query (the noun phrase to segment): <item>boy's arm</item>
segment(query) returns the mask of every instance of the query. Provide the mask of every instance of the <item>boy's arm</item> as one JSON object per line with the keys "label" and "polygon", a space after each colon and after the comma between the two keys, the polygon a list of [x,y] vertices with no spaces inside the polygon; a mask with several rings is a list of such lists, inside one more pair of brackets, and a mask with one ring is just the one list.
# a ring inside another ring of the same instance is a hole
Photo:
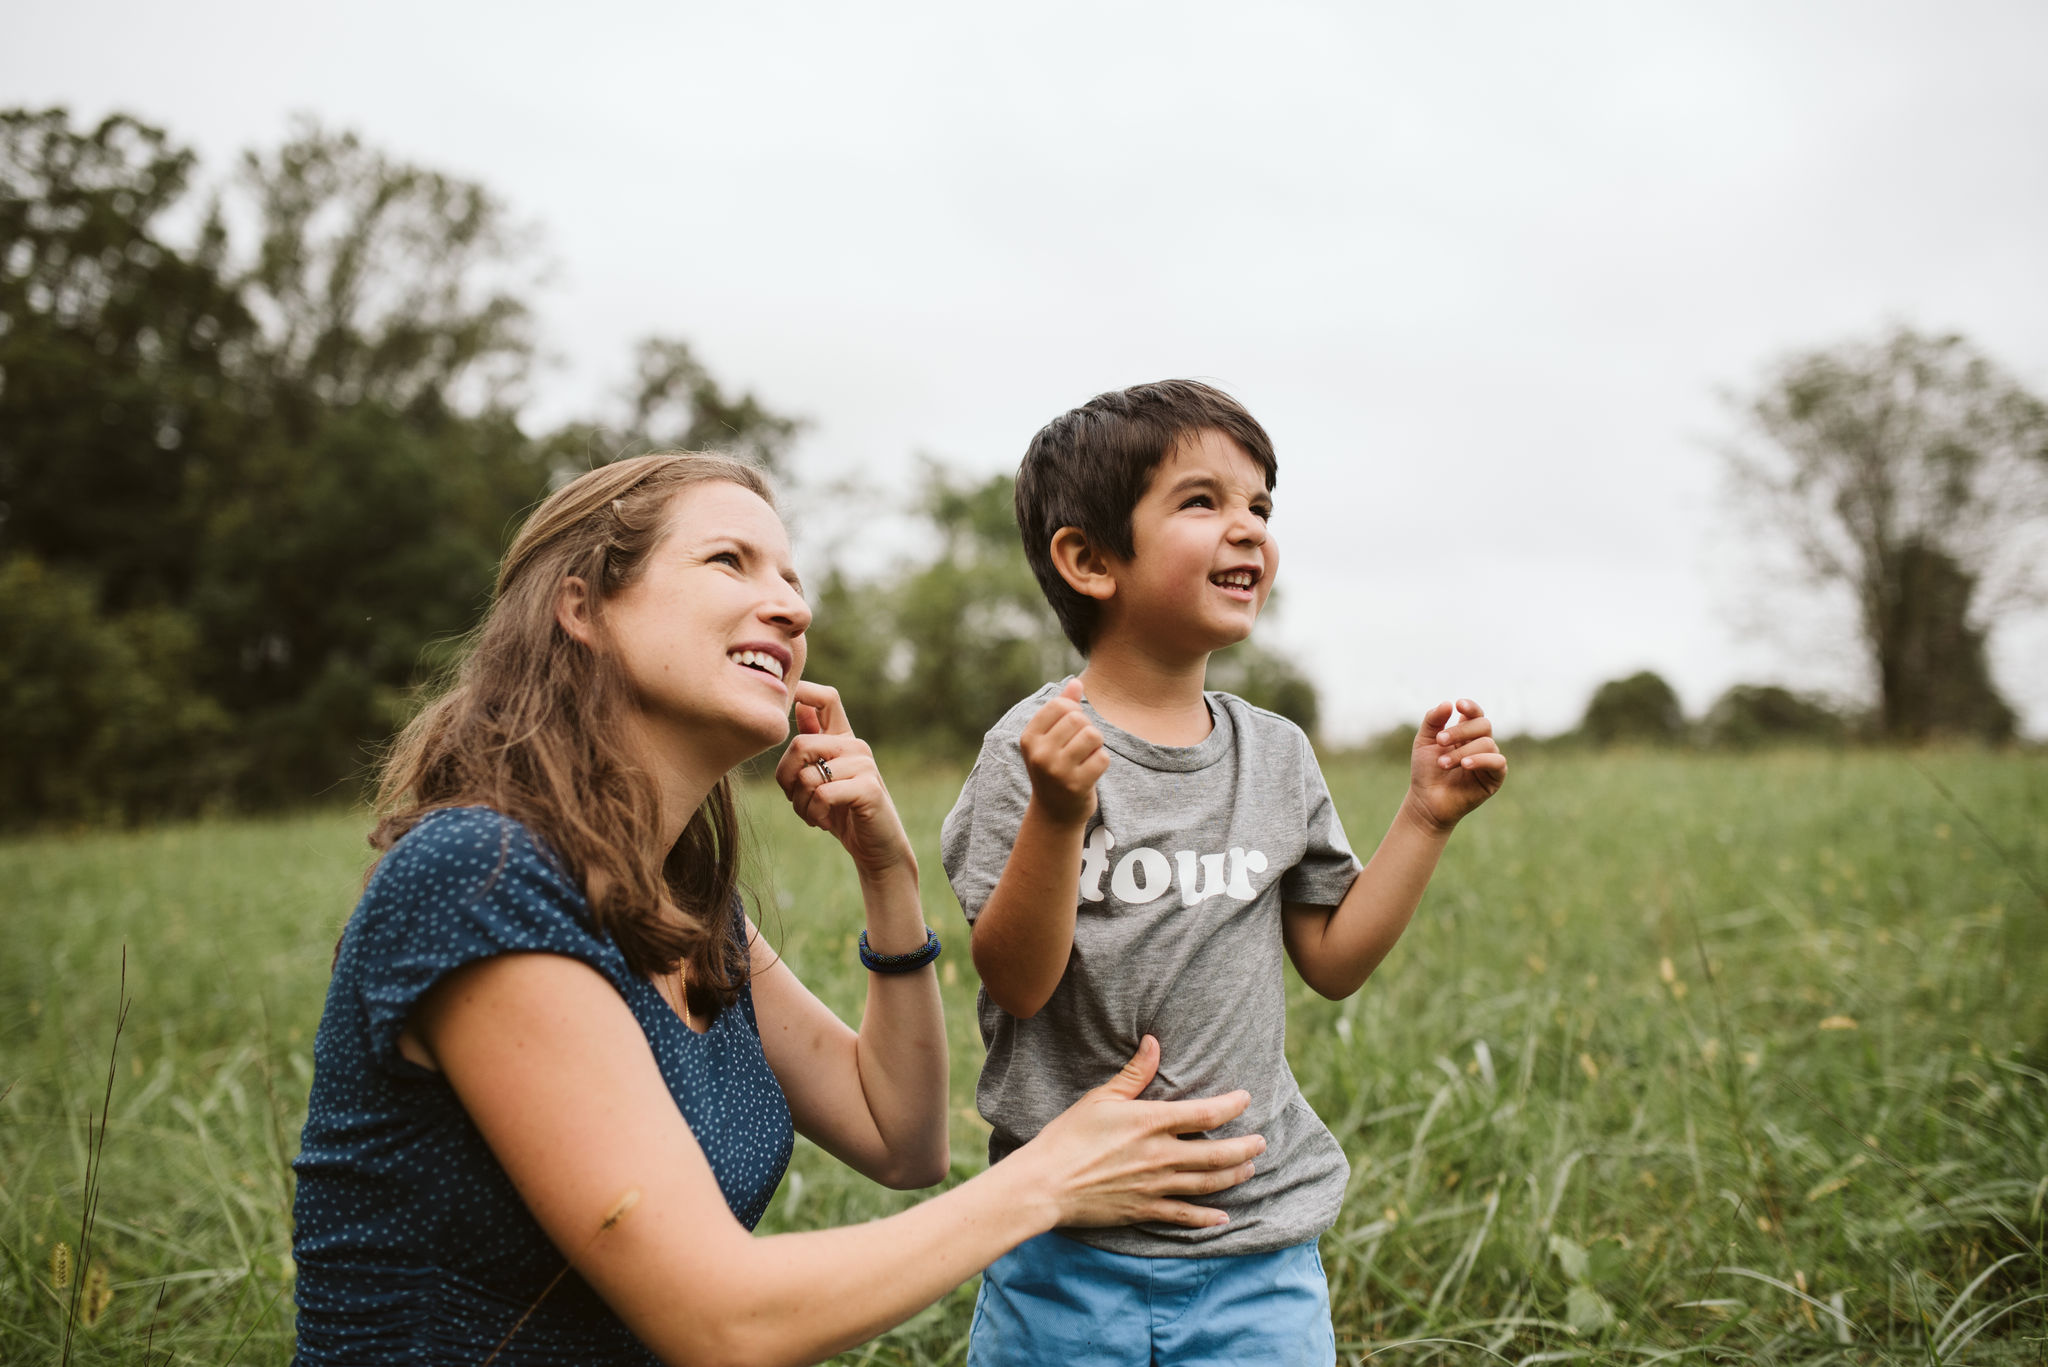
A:
{"label": "boy's arm", "polygon": [[1425,715],[1411,754],[1411,788],[1381,844],[1335,909],[1290,903],[1283,910],[1283,941],[1304,982],[1321,994],[1334,1000],[1354,993],[1381,963],[1408,925],[1456,823],[1500,788],[1508,763],[1491,737],[1492,724],[1473,701],[1461,698],[1456,705],[1441,703]]}
{"label": "boy's arm", "polygon": [[1095,785],[1110,762],[1100,732],[1088,722],[1080,704],[1081,684],[1076,678],[1036,713],[1018,741],[1033,789],[1009,857],[997,885],[972,925],[971,956],[991,1000],[1013,1016],[1028,1018],[1041,1009],[1060,983],[1072,948],[1085,827],[1096,806]]}

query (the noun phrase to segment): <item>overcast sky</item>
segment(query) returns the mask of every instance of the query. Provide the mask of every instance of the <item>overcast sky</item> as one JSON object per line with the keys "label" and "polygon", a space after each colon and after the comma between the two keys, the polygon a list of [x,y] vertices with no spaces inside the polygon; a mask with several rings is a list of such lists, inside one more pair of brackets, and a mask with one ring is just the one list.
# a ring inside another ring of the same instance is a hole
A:
{"label": "overcast sky", "polygon": [[[309,112],[411,159],[484,180],[543,233],[554,277],[539,299],[554,365],[536,382],[535,423],[601,410],[623,379],[633,339],[656,331],[688,338],[720,376],[812,421],[798,459],[805,473],[908,481],[921,451],[979,473],[1012,467],[1038,425],[1100,390],[1177,374],[1210,378],[1240,397],[1276,438],[1282,607],[1260,630],[1300,658],[1323,689],[1327,735],[1352,738],[1457,693],[1487,701],[1505,731],[1568,727],[1597,681],[1646,666],[1665,673],[1695,712],[1736,679],[1853,687],[1855,659],[1825,612],[1783,604],[1717,502],[1715,443],[1735,430],[1719,393],[1753,387],[1774,356],[1871,334],[1893,320],[1966,334],[2040,394],[2048,378],[2048,4],[1581,5],[644,5],[72,3],[13,7],[0,57],[0,103],[66,103],[82,118],[122,108],[164,125],[223,173],[237,149],[278,142],[292,113]],[[2048,625],[2035,619],[1997,641],[1998,678],[2036,733],[2048,732]],[[877,524],[867,554],[885,559],[901,530]]]}

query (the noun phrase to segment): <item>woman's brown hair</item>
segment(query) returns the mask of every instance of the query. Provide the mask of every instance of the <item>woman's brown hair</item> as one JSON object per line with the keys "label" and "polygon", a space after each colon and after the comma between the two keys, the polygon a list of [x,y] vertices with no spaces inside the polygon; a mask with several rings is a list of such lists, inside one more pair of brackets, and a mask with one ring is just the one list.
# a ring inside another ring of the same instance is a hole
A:
{"label": "woman's brown hair", "polygon": [[381,765],[373,848],[385,852],[427,814],[445,806],[482,805],[521,822],[550,848],[585,891],[595,926],[613,939],[636,974],[657,975],[684,965],[692,1008],[708,1017],[732,1002],[745,979],[747,955],[730,909],[738,881],[737,820],[729,778],[720,780],[661,861],[647,857],[658,838],[659,797],[652,775],[636,760],[624,728],[632,701],[622,671],[608,654],[578,643],[556,621],[557,597],[571,576],[586,583],[600,635],[606,601],[631,584],[666,532],[668,503],[683,488],[710,481],[737,484],[773,504],[772,493],[757,469],[717,455],[671,452],[626,459],[587,472],[548,497],[523,524],[501,564],[493,600],[448,688],[394,740]]}

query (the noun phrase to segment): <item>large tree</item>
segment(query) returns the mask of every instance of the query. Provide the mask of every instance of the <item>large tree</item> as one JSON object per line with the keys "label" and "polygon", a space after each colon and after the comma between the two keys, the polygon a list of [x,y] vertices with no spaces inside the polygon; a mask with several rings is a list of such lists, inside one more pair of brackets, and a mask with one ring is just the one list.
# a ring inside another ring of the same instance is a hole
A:
{"label": "large tree", "polygon": [[[424,654],[475,623],[508,532],[554,478],[623,451],[578,439],[587,428],[536,440],[517,421],[523,379],[535,356],[528,295],[536,279],[532,237],[483,186],[394,158],[349,136],[302,123],[279,148],[247,155],[229,181],[202,185],[194,156],[161,131],[121,114],[81,128],[62,110],[0,110],[0,585],[17,598],[0,617],[0,822],[159,814],[218,801],[298,801],[343,784],[403,715]],[[628,401],[629,443],[737,446],[772,464],[796,428],[748,394],[729,395],[679,342],[646,346]]]}
{"label": "large tree", "polygon": [[2048,405],[1962,338],[1899,327],[1873,340],[1793,355],[1776,364],[1758,394],[1739,403],[1750,433],[1727,452],[1733,484],[1759,530],[1791,548],[1812,583],[1848,590],[1887,736],[1909,740],[1945,733],[2008,739],[2016,719],[1992,681],[1985,650],[1988,635],[2002,615],[2040,600],[2048,541]]}

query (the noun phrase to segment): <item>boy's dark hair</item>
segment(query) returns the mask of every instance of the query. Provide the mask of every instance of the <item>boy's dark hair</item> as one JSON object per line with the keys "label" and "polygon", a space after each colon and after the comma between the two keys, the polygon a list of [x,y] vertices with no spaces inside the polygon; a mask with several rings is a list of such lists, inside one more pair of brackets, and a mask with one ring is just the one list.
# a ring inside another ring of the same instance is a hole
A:
{"label": "boy's dark hair", "polygon": [[1192,380],[1166,380],[1101,394],[1044,426],[1031,441],[1015,480],[1015,512],[1027,559],[1068,640],[1085,656],[1090,650],[1099,614],[1099,604],[1070,587],[1053,564],[1050,548],[1053,536],[1063,527],[1078,527],[1092,545],[1127,559],[1135,553],[1132,514],[1157,468],[1183,439],[1213,428],[1234,439],[1262,469],[1269,491],[1277,481],[1277,466],[1269,435],[1237,401],[1215,387]]}

